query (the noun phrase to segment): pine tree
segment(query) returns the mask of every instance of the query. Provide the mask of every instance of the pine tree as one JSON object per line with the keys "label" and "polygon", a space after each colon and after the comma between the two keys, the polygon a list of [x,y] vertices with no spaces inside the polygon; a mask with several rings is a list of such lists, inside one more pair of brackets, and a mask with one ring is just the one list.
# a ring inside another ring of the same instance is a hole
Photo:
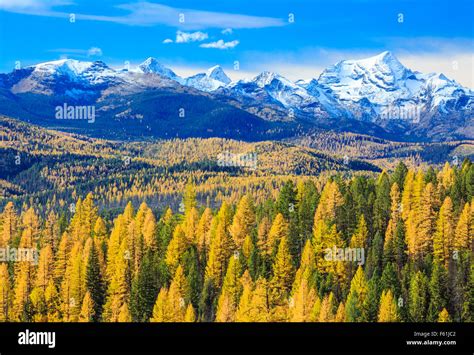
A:
{"label": "pine tree", "polygon": [[41,287],[44,293],[49,280],[54,274],[53,252],[50,245],[47,245],[41,250],[38,263],[38,270],[37,268],[35,287]]}
{"label": "pine tree", "polygon": [[56,250],[59,242],[60,231],[57,214],[52,211],[48,215],[45,222],[45,226],[41,243],[43,245],[49,245],[54,252]]}
{"label": "pine tree", "polygon": [[166,254],[166,263],[170,269],[171,273],[174,273],[179,264],[181,257],[188,246],[188,242],[184,231],[180,224],[178,225],[173,233],[173,236],[168,246]]}
{"label": "pine tree", "polygon": [[32,291],[29,296],[28,311],[31,317],[30,320],[34,322],[47,322],[47,312],[45,298],[43,289],[40,287],[35,287]]}
{"label": "pine tree", "polygon": [[292,257],[290,253],[287,237],[283,237],[280,242],[273,267],[273,276],[271,280],[272,298],[272,303],[277,304],[281,304],[282,301],[287,299],[288,295],[290,294],[293,278],[294,271],[293,266]]}
{"label": "pine tree", "polygon": [[60,310],[61,306],[61,301],[59,293],[54,283],[53,278],[50,278],[44,294],[46,305],[48,322],[60,322],[62,318]]}
{"label": "pine tree", "polygon": [[257,234],[257,246],[259,251],[265,256],[270,256],[272,253],[273,247],[272,242],[269,238],[269,232],[271,228],[271,225],[267,217],[263,217],[259,224]]}
{"label": "pine tree", "polygon": [[280,212],[286,220],[289,220],[292,215],[292,209],[293,211],[297,203],[297,192],[294,185],[293,181],[289,180],[282,186],[276,204],[276,208],[279,214]]}
{"label": "pine tree", "polygon": [[156,228],[156,220],[154,215],[151,209],[147,208],[145,213],[144,220],[141,232],[143,236],[144,246],[148,249],[153,251],[157,251]]}
{"label": "pine tree", "polygon": [[104,320],[112,322],[117,322],[118,320],[124,304],[129,302],[130,291],[131,287],[130,262],[130,258],[128,253],[126,240],[124,239],[121,244],[119,251],[115,258],[114,273],[110,282],[107,293],[108,295],[106,303],[104,307]]}
{"label": "pine tree", "polygon": [[365,309],[364,308],[364,303],[366,296],[368,292],[368,285],[365,277],[364,272],[361,266],[359,266],[351,282],[350,291],[346,303],[346,319],[350,322],[358,322],[363,321]]}
{"label": "pine tree", "polygon": [[313,307],[317,297],[314,289],[308,287],[308,283],[306,279],[303,279],[300,283],[298,288],[291,299],[290,308],[290,321],[295,322],[307,322],[311,321],[311,315]]}
{"label": "pine tree", "polygon": [[104,278],[103,274],[101,270],[100,263],[97,250],[97,247],[93,244],[88,255],[85,267],[86,272],[85,273],[86,293],[88,293],[90,298],[91,298],[91,302],[87,301],[93,306],[93,311],[91,312],[91,316],[93,321],[98,321],[101,313],[105,298],[105,285]]}
{"label": "pine tree", "polygon": [[92,299],[91,295],[89,291],[87,291],[85,295],[82,303],[81,312],[80,312],[78,321],[81,322],[92,322],[96,319],[96,315],[94,309],[96,308]]}
{"label": "pine tree", "polygon": [[183,225],[183,229],[185,233],[188,244],[197,244],[198,240],[197,239],[197,230],[200,217],[199,214],[198,210],[194,207],[187,213],[186,212],[185,219]]}
{"label": "pine tree", "polygon": [[131,316],[127,302],[125,302],[122,306],[120,310],[120,312],[117,321],[122,323],[127,322],[131,322]]}
{"label": "pine tree", "polygon": [[235,321],[235,314],[237,310],[242,289],[242,285],[240,281],[241,271],[242,267],[238,255],[236,254],[229,261],[225,278],[223,283],[222,292],[219,298],[218,303],[216,317],[216,322],[231,322]]}
{"label": "pine tree", "polygon": [[301,243],[301,248],[303,248],[305,241],[312,238],[313,220],[315,213],[319,196],[318,192],[315,185],[312,181],[302,181],[298,184],[297,191],[298,189],[297,200],[297,207],[298,233],[300,237]]}
{"label": "pine tree", "polygon": [[385,170],[379,175],[376,186],[376,198],[374,204],[374,220],[373,218],[374,231],[377,232],[377,231],[381,233],[385,231],[388,221],[390,217],[390,189],[391,191],[390,183],[388,175]]}
{"label": "pine tree", "polygon": [[163,282],[163,277],[156,260],[157,256],[150,251],[148,251],[144,256],[139,270],[132,284],[130,306],[131,315],[133,320],[141,322],[147,321],[152,315],[153,309],[159,289]]}
{"label": "pine tree", "polygon": [[393,296],[391,290],[383,291],[380,300],[380,307],[378,315],[378,322],[395,322],[399,321],[397,309],[397,305]]}
{"label": "pine tree", "polygon": [[126,218],[122,215],[118,215],[114,222],[114,225],[110,234],[110,237],[108,241],[107,260],[107,280],[111,280],[115,273],[116,259],[122,242],[126,236]]}
{"label": "pine tree", "polygon": [[403,191],[401,199],[401,215],[404,221],[407,220],[411,210],[414,208],[414,183],[415,175],[413,171],[409,170],[406,175],[405,180],[403,186]]}
{"label": "pine tree", "polygon": [[204,210],[202,215],[198,224],[197,231],[197,244],[198,250],[203,256],[204,261],[209,250],[210,240],[210,235],[212,219],[213,219],[212,211],[209,207]]}
{"label": "pine tree", "polygon": [[18,217],[15,211],[14,206],[12,202],[8,202],[5,206],[1,215],[0,216],[0,221],[2,222],[0,225],[0,247],[5,247],[10,244],[11,240],[16,237],[18,225]]}
{"label": "pine tree", "polygon": [[[14,295],[12,313],[12,320],[21,321],[28,321],[28,315],[26,312],[26,308],[29,301],[29,295],[33,288],[33,285],[35,274],[34,260],[28,259],[16,262],[15,264],[14,281],[15,279]],[[39,226],[39,220],[34,210],[31,208],[23,215],[23,231],[19,246],[19,249],[27,249],[32,251],[37,243],[37,239],[40,233]]]}
{"label": "pine tree", "polygon": [[269,286],[267,280],[263,278],[259,278],[256,282],[254,290],[252,294],[252,300],[250,313],[249,317],[252,322],[267,322],[271,320],[271,316],[269,300]]}
{"label": "pine tree", "polygon": [[209,257],[206,267],[205,273],[206,279],[214,280],[213,281],[216,286],[221,285],[227,265],[227,260],[231,253],[231,249],[230,247],[231,243],[230,238],[226,232],[224,223],[219,221],[214,238],[211,241]]}
{"label": "pine tree", "polygon": [[367,295],[364,301],[363,308],[363,320],[367,322],[376,322],[379,309],[380,295],[380,279],[375,275],[368,281]]}
{"label": "pine tree", "polygon": [[368,240],[368,231],[367,224],[365,220],[364,215],[361,215],[356,231],[352,237],[350,243],[350,247],[353,248],[366,248]]}
{"label": "pine tree", "polygon": [[249,195],[245,195],[240,201],[237,208],[236,212],[234,216],[233,222],[230,228],[230,233],[237,248],[241,248],[244,241],[247,236],[251,234],[256,222],[254,208],[253,203]]}
{"label": "pine tree", "polygon": [[92,193],[89,193],[84,200],[82,204],[82,210],[83,214],[81,222],[82,232],[82,240],[85,240],[93,235],[95,224],[98,217],[97,213],[97,209],[94,205],[93,197]]}
{"label": "pine tree", "polygon": [[451,167],[448,162],[446,162],[441,172],[438,174],[438,178],[441,184],[444,188],[446,190],[447,190],[453,185],[455,177],[454,172],[454,171]]}
{"label": "pine tree", "polygon": [[11,299],[12,295],[10,282],[7,265],[6,263],[0,263],[0,322],[5,322],[9,320],[11,304]]}
{"label": "pine tree", "polygon": [[396,182],[392,185],[390,194],[391,200],[391,213],[387,228],[385,234],[384,244],[383,248],[384,258],[385,262],[393,261],[395,258],[395,235],[397,227],[400,222],[401,214],[401,205],[399,185]]}
{"label": "pine tree", "polygon": [[243,284],[243,289],[238,308],[236,312],[235,319],[236,322],[252,322],[252,290],[253,286],[251,283]]}
{"label": "pine tree", "polygon": [[168,297],[168,289],[166,288],[161,288],[160,290],[154,306],[153,309],[153,314],[151,320],[150,318],[150,322],[168,322],[172,321],[170,318],[170,314],[168,311],[167,299]]}
{"label": "pine tree", "polygon": [[316,226],[319,221],[324,221],[330,223],[336,220],[336,216],[337,210],[342,206],[343,202],[343,197],[340,192],[339,188],[336,182],[333,181],[326,184],[321,195],[320,201],[315,214],[314,225]]}
{"label": "pine tree", "polygon": [[394,171],[391,177],[393,183],[397,183],[398,187],[402,187],[405,181],[406,176],[408,172],[408,170],[406,166],[403,162],[404,161],[400,161]]}
{"label": "pine tree", "polygon": [[187,307],[185,315],[184,322],[190,323],[194,323],[196,321],[196,317],[194,309],[191,303],[189,303]]}
{"label": "pine tree", "polygon": [[82,257],[83,250],[81,241],[76,241],[72,249],[63,280],[61,284],[61,291],[63,307],[62,311],[65,322],[73,321],[77,321],[81,305],[85,292],[85,281],[83,278],[83,255]]}
{"label": "pine tree", "polygon": [[334,303],[334,295],[331,293],[326,295],[323,299],[320,307],[319,316],[319,322],[333,322],[335,318],[334,311],[333,313]]}
{"label": "pine tree", "polygon": [[188,182],[185,188],[184,199],[184,210],[185,214],[188,214],[192,209],[196,207],[197,202],[196,201],[196,193],[194,185],[190,182]]}
{"label": "pine tree", "polygon": [[436,231],[433,238],[433,250],[434,258],[442,263],[446,265],[450,259],[453,244],[454,234],[453,205],[449,196],[444,201],[444,202],[440,210],[439,215],[436,226]]}
{"label": "pine tree", "polygon": [[446,322],[450,322],[452,321],[450,316],[449,315],[448,310],[447,312],[446,308],[443,308],[441,312],[439,313],[438,322],[444,323]]}
{"label": "pine tree", "polygon": [[437,203],[433,183],[428,183],[425,187],[421,199],[417,224],[417,233],[418,235],[415,240],[416,248],[416,258],[423,259],[427,254],[432,252],[433,242],[433,236],[435,228],[436,216],[434,209]]}
{"label": "pine tree", "polygon": [[107,228],[104,220],[99,216],[96,221],[95,225],[94,226],[94,237],[100,241],[103,241],[107,236]]}
{"label": "pine tree", "polygon": [[418,271],[411,280],[410,284],[409,293],[409,316],[411,321],[416,322],[421,322],[425,321],[427,307],[428,293],[428,282],[425,275],[422,272]]}
{"label": "pine tree", "polygon": [[383,270],[380,282],[381,284],[381,289],[386,290],[390,289],[391,290],[393,295],[398,295],[400,287],[398,277],[396,271],[396,265],[394,262],[390,262],[385,265],[385,266],[384,270]]}
{"label": "pine tree", "polygon": [[283,237],[288,237],[289,229],[289,227],[282,214],[280,212],[275,218],[271,227],[268,234],[269,245],[271,246],[272,252],[277,247]]}
{"label": "pine tree", "polygon": [[313,276],[316,269],[314,250],[311,241],[307,240],[303,251],[301,259],[300,266],[296,273],[293,284],[292,293],[293,294],[298,290],[303,279],[304,279],[311,285],[311,281],[313,280]]}
{"label": "pine tree", "polygon": [[345,307],[343,303],[341,302],[338,307],[336,313],[336,315],[334,321],[339,323],[344,322],[345,322]]}
{"label": "pine tree", "polygon": [[474,235],[473,225],[474,221],[470,219],[472,218],[471,213],[471,209],[469,203],[466,203],[462,211],[460,216],[456,227],[454,241],[453,246],[455,250],[464,250],[470,248],[471,241]]}
{"label": "pine tree", "polygon": [[446,271],[443,265],[439,261],[435,260],[433,266],[431,276],[429,283],[429,292],[430,298],[428,310],[428,320],[432,322],[436,321],[440,311],[446,306],[446,301],[447,288],[446,290],[447,275]]}
{"label": "pine tree", "polygon": [[169,289],[167,301],[167,308],[170,315],[171,321],[176,322],[183,322],[185,317],[186,311],[186,305],[188,304],[190,296],[190,292],[189,285],[184,274],[183,268],[179,265],[177,269],[172,282]]}
{"label": "pine tree", "polygon": [[318,270],[327,273],[333,272],[334,273],[339,273],[338,266],[337,258],[336,260],[337,255],[333,255],[335,249],[337,254],[338,249],[343,247],[342,237],[338,231],[335,224],[328,229],[325,222],[320,222],[322,224],[318,224],[318,230],[315,231],[315,237],[313,242],[316,258],[316,263]]}

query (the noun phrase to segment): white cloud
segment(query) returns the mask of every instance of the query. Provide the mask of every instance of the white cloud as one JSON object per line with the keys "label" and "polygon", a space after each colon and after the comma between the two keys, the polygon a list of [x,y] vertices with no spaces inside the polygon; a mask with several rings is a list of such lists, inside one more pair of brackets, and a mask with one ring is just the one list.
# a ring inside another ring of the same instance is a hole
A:
{"label": "white cloud", "polygon": [[201,44],[200,47],[205,48],[210,48],[221,49],[221,50],[233,48],[237,46],[240,42],[237,40],[230,41],[228,42],[224,42],[221,38],[219,41]]}
{"label": "white cloud", "polygon": [[220,32],[224,35],[229,35],[233,33],[233,32],[232,28],[227,28],[223,30]]}
{"label": "white cloud", "polygon": [[103,53],[102,49],[98,47],[92,47],[88,49],[66,48],[60,48],[49,50],[49,52],[60,53],[60,56],[66,58],[72,55],[79,57],[85,58],[88,57],[100,57],[104,54]]}
{"label": "white cloud", "polygon": [[[267,17],[253,16],[220,12],[205,11],[181,8],[175,8],[170,6],[143,1],[139,2],[116,5],[116,7],[129,13],[121,16],[93,15],[80,13],[76,13],[76,20],[85,20],[111,22],[133,26],[147,26],[164,25],[192,30],[211,28],[262,28],[280,26],[284,26],[287,24],[283,19]],[[0,0],[0,9],[13,12],[32,15],[54,17],[68,17],[70,13],[54,10],[56,6],[70,5],[74,3],[69,0]]]}
{"label": "white cloud", "polygon": [[163,43],[166,44],[173,43],[173,40],[168,38],[168,39],[163,40],[162,44]]}
{"label": "white cloud", "polygon": [[15,12],[41,11],[47,10],[55,6],[70,5],[72,4],[72,1],[64,0],[0,0],[0,9],[8,11]]}
{"label": "white cloud", "polygon": [[91,47],[91,48],[87,50],[87,55],[90,56],[102,56],[103,54],[102,49],[97,47]]}
{"label": "white cloud", "polygon": [[196,32],[187,32],[177,31],[176,36],[176,43],[180,43],[199,42],[208,39],[208,34],[203,32],[198,31]]}

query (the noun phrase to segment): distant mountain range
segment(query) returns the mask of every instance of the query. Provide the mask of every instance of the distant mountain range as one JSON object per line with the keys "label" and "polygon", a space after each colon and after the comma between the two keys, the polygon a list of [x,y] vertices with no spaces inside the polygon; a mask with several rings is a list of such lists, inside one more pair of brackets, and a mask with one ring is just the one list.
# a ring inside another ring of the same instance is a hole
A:
{"label": "distant mountain range", "polygon": [[[49,127],[111,138],[134,138],[151,136],[163,138],[196,136],[201,137],[216,136],[251,140],[274,139],[309,134],[318,130],[351,131],[390,139],[432,141],[474,138],[474,92],[441,74],[424,74],[407,69],[391,52],[384,52],[376,56],[360,60],[344,60],[324,70],[318,78],[293,82],[277,73],[264,72],[251,79],[232,81],[220,66],[184,79],[151,57],[135,68],[113,69],[101,61],[85,62],[68,59],[37,64],[0,75],[0,113]],[[93,124],[78,120],[56,120],[55,108],[65,104],[71,106],[94,105],[97,116]]]}

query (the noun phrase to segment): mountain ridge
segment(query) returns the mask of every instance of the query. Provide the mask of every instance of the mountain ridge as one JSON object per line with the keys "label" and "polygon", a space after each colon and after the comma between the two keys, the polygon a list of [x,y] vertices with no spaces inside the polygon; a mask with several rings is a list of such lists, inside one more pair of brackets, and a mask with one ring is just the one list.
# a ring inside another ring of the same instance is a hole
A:
{"label": "mountain ridge", "polygon": [[[474,131],[470,128],[474,122],[474,94],[472,90],[464,87],[440,73],[423,74],[406,68],[391,52],[387,51],[373,57],[356,60],[343,60],[325,69],[316,79],[292,81],[277,73],[265,71],[251,79],[231,80],[220,66],[215,66],[204,72],[185,78],[181,77],[151,56],[135,68],[113,69],[102,61],[86,62],[70,59],[41,63],[5,74],[0,74],[0,113],[20,116],[32,96],[35,102],[72,100],[77,103],[100,104],[103,113],[113,105],[106,102],[109,98],[122,98],[118,101],[135,100],[128,95],[139,95],[155,90],[166,90],[176,96],[187,94],[206,97],[223,105],[231,105],[267,121],[278,122],[304,123],[318,127],[332,126],[336,129],[346,129],[347,124],[341,122],[362,121],[377,126],[402,139],[423,139],[434,140],[466,138],[474,138]],[[143,117],[139,107],[133,117]],[[154,121],[167,118],[156,116]],[[19,105],[20,109],[11,108]]]}

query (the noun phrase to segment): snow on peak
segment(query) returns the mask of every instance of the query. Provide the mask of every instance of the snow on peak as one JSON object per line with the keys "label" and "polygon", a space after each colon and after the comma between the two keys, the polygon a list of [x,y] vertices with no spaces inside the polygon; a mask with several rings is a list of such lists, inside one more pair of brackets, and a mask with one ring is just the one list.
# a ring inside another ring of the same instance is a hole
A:
{"label": "snow on peak", "polygon": [[295,89],[299,88],[296,84],[282,76],[274,72],[264,71],[253,79],[252,81],[257,85],[262,88],[271,84],[275,81],[275,84],[279,86],[283,86],[288,87]]}
{"label": "snow on peak", "polygon": [[172,79],[176,79],[177,75],[170,69],[161,64],[156,58],[150,57],[143,62],[143,63],[138,66],[138,70],[143,73],[152,73],[160,75],[164,77]]}
{"label": "snow on peak", "polygon": [[231,83],[231,79],[227,76],[221,67],[217,65],[208,69],[205,73],[199,73],[193,76],[189,77],[185,80],[185,85],[190,86],[202,91],[210,92],[214,91]]}
{"label": "snow on peak", "polygon": [[370,102],[384,103],[391,98],[405,98],[411,95],[411,89],[417,90],[418,83],[407,83],[409,79],[414,73],[403,66],[397,58],[390,52],[386,51],[378,55],[369,58],[357,60],[344,60],[330,67],[323,71],[318,80],[323,87],[331,89],[335,93],[336,97],[342,100],[357,101],[363,98],[367,98]]}
{"label": "snow on peak", "polygon": [[215,66],[210,68],[209,68],[206,74],[208,77],[223,83],[226,85],[230,83],[231,79],[227,76],[222,68],[218,65]]}
{"label": "snow on peak", "polygon": [[80,75],[86,71],[91,68],[94,62],[84,62],[72,59],[63,59],[59,60],[41,63],[34,66],[33,67],[36,72],[47,74],[54,74],[74,76]]}

